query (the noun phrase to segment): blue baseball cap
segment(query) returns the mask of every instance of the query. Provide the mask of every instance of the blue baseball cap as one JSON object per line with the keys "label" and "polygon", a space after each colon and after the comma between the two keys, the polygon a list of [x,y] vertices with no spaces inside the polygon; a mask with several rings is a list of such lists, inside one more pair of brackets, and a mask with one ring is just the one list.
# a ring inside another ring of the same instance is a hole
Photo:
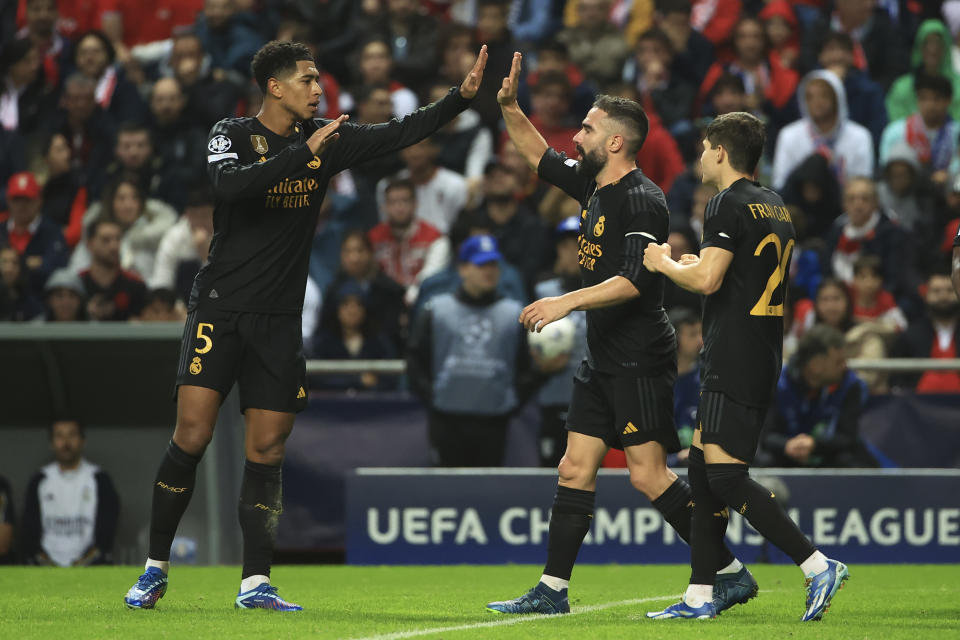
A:
{"label": "blue baseball cap", "polygon": [[570,216],[560,222],[555,229],[555,232],[558,236],[570,234],[579,234],[580,228],[580,218],[577,216]]}
{"label": "blue baseball cap", "polygon": [[459,260],[462,262],[469,262],[475,265],[482,265],[494,261],[502,260],[502,256],[498,249],[496,240],[493,236],[487,235],[470,236],[461,246],[459,252]]}

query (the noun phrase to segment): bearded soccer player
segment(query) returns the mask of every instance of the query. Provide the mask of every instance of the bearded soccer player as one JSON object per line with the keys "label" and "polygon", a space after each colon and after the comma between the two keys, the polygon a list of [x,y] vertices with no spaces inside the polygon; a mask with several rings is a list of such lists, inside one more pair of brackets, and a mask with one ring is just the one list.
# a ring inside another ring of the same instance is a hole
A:
{"label": "bearded soccer player", "polygon": [[331,121],[314,117],[321,94],[318,71],[308,48],[298,43],[272,42],[259,49],[252,62],[252,73],[264,94],[263,106],[257,117],[222,119],[209,133],[207,164],[216,199],[214,231],[208,264],[198,273],[192,290],[177,376],[177,424],[154,481],[149,550],[145,571],[124,599],[129,608],[153,608],[166,591],[171,542],[194,489],[197,464],[210,440],[221,403],[236,381],[246,425],[245,464],[239,503],[239,518],[244,541],[242,579],[235,607],[296,611],[302,608],[280,598],[269,577],[281,501],[281,468],[285,441],[291,431],[296,413],[306,408],[307,397],[300,317],[307,277],[310,247],[328,180],[342,170],[412,144],[430,135],[466,109],[479,87],[487,57],[485,45],[464,82],[437,102],[384,124],[363,126],[349,124],[345,115]]}
{"label": "bearded soccer player", "polygon": [[[642,268],[643,250],[648,244],[662,242],[669,232],[669,216],[663,192],[636,167],[635,158],[648,132],[648,119],[639,104],[622,98],[599,96],[573,139],[581,158],[578,162],[549,147],[515,102],[521,58],[518,52],[498,96],[508,133],[522,155],[543,179],[557,186],[581,203],[579,255],[583,288],[559,296],[540,299],[524,309],[519,319],[529,330],[538,330],[576,310],[587,310],[587,355],[576,374],[567,420],[568,444],[558,467],[559,477],[550,522],[546,564],[542,577],[531,590],[517,599],[487,604],[488,609],[507,614],[560,614],[569,612],[568,587],[575,559],[593,518],[597,472],[610,446],[625,451],[632,485],[646,496],[685,541],[690,541],[691,493],[689,486],[665,466],[667,453],[681,450],[673,419],[673,386],[677,373],[675,334],[662,305],[664,280]],[[717,608],[724,609],[754,597],[758,585],[744,566],[724,547],[711,569],[719,572]]]}
{"label": "bearded soccer player", "polygon": [[821,619],[838,589],[848,577],[847,566],[820,553],[778,504],[773,493],[749,477],[749,466],[755,455],[763,423],[781,370],[784,302],[795,233],[790,214],[779,195],[752,180],[765,144],[764,125],[752,114],[736,112],[717,117],[706,130],[701,159],[704,182],[720,189],[706,207],[700,257],[685,254],[678,263],[672,260],[670,245],[650,243],[644,251],[644,265],[653,272],[662,273],[683,288],[706,296],[703,312],[704,347],[702,352],[701,391],[697,423],[689,458],[689,473],[694,501],[691,548],[692,573],[689,586],[681,602],[647,616],[658,619],[696,619],[716,617],[714,567],[724,552],[723,541],[730,509],[735,509],[758,531],[798,563],[808,583],[804,621]]}

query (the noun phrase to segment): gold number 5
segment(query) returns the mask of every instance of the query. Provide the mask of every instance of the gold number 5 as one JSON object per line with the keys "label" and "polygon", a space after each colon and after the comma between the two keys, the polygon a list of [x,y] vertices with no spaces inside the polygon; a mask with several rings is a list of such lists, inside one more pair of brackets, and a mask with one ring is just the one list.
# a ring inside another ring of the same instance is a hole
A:
{"label": "gold number 5", "polygon": [[197,329],[197,338],[205,343],[202,348],[195,348],[195,353],[204,354],[208,352],[212,349],[212,339],[210,336],[204,335],[204,329],[209,327],[211,335],[214,327],[213,323],[199,323]]}
{"label": "gold number 5", "polygon": [[777,264],[767,281],[765,290],[750,312],[752,316],[784,316],[783,303],[776,305],[770,305],[771,300],[776,289],[780,287],[786,275],[787,266],[794,244],[793,238],[787,244],[785,250],[781,251],[781,240],[775,233],[770,233],[760,241],[753,256],[759,256],[767,244],[773,243],[777,253]]}

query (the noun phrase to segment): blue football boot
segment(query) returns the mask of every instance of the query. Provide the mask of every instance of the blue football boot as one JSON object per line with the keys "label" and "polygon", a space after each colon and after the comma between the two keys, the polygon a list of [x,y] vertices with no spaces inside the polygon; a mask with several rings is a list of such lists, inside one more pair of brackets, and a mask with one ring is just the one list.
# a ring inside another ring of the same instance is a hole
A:
{"label": "blue football boot", "polygon": [[701,606],[695,608],[686,604],[683,600],[660,611],[646,613],[647,618],[660,620],[671,619],[711,619],[717,617],[717,609],[712,602],[707,602]]}
{"label": "blue football boot", "polygon": [[148,567],[126,594],[124,601],[130,609],[152,609],[160,598],[165,594],[168,583],[168,575],[157,567]]}
{"label": "blue football boot", "polygon": [[717,574],[713,591],[713,604],[718,614],[738,604],[744,604],[758,594],[758,584],[748,569],[744,565],[738,573]]}
{"label": "blue football boot", "polygon": [[488,603],[486,608],[491,611],[508,614],[530,614],[535,613],[552,615],[559,614],[565,614],[570,612],[567,589],[556,591],[539,582],[535,587],[517,599],[505,601]]}
{"label": "blue football boot", "polygon": [[235,608],[240,609],[266,609],[286,612],[301,611],[303,608],[299,605],[285,601],[277,594],[277,588],[268,583],[262,583],[253,589],[243,593],[238,593],[235,602]]}
{"label": "blue football boot", "polygon": [[839,561],[827,559],[827,570],[806,579],[807,596],[806,603],[806,610],[801,621],[820,621],[824,614],[829,608],[833,597],[849,577],[848,567]]}

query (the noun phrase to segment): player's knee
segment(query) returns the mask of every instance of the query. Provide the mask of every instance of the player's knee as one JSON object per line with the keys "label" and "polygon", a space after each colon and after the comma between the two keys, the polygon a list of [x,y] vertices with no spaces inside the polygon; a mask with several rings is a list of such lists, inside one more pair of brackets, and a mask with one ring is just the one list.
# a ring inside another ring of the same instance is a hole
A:
{"label": "player's knee", "polygon": [[664,468],[658,468],[652,465],[644,465],[636,464],[630,466],[629,472],[630,482],[634,489],[648,496],[657,497],[665,488],[663,485],[669,486],[671,482],[665,477]]}
{"label": "player's knee", "polygon": [[198,456],[203,454],[212,439],[214,425],[187,415],[181,415],[178,420],[173,438],[178,447],[187,453]]}
{"label": "player's knee", "polygon": [[284,456],[286,435],[276,434],[278,435],[258,439],[257,441],[249,443],[247,449],[247,457],[251,460],[263,464],[277,465],[281,464]]}
{"label": "player's knee", "polygon": [[558,479],[560,484],[575,487],[584,483],[590,480],[589,470],[586,465],[579,462],[574,458],[564,454],[558,466]]}
{"label": "player's knee", "polygon": [[715,465],[707,464],[707,476],[710,490],[728,504],[739,501],[742,496],[744,486],[749,480],[749,473],[747,465]]}

